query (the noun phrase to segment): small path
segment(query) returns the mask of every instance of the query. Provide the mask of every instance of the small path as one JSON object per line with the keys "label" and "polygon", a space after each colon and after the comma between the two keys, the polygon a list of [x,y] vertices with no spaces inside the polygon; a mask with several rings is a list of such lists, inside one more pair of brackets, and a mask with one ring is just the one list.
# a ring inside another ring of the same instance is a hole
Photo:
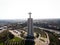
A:
{"label": "small path", "polygon": [[[15,30],[9,30],[9,32],[10,32],[17,37],[24,39],[20,36],[21,33],[19,31]],[[17,33],[13,32],[15,31],[19,32]]]}
{"label": "small path", "polygon": [[[45,39],[42,37],[42,39],[44,39],[45,40],[45,42],[42,41],[40,40],[41,37],[40,36],[38,38],[35,39],[35,45],[49,45],[50,41],[49,41],[49,37],[48,34],[46,32],[47,38],[45,38]],[[40,35],[40,34],[39,34]]]}

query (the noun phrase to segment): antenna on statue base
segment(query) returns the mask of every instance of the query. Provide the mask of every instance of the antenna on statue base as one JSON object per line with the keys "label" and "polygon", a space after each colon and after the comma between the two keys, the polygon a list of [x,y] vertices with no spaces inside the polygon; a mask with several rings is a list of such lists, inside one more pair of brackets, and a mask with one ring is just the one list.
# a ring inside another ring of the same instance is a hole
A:
{"label": "antenna on statue base", "polygon": [[29,18],[31,18],[31,14],[33,13],[29,12],[28,15],[29,13]]}

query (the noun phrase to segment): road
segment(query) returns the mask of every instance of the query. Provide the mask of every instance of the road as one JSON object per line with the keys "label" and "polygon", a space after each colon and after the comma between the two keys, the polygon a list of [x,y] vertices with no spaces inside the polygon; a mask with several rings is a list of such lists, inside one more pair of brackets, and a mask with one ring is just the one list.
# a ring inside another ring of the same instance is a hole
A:
{"label": "road", "polygon": [[60,31],[55,30],[51,29],[44,28],[40,27],[37,27],[43,30],[50,31],[50,32],[54,32],[58,34],[60,34]]}

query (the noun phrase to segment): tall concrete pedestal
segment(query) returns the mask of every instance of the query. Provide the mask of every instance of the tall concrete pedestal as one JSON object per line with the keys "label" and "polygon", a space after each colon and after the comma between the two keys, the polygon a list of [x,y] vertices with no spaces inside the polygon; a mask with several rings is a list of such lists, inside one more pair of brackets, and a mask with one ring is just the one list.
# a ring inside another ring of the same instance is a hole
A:
{"label": "tall concrete pedestal", "polygon": [[28,21],[27,25],[28,23],[28,29],[26,39],[25,41],[25,45],[35,45],[34,39],[34,35],[33,26],[33,19],[31,17],[31,13],[30,11],[29,16],[27,23]]}

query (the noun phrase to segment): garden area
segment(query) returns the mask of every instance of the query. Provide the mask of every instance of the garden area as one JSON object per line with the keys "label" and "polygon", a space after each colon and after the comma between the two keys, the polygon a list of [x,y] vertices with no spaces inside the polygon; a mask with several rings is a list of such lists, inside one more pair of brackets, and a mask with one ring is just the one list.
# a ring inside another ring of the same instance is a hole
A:
{"label": "garden area", "polygon": [[24,40],[20,38],[16,37],[11,33],[8,31],[6,30],[1,33],[0,34],[0,45],[8,45],[6,44],[11,45],[19,45],[17,44],[21,45],[20,44],[23,45],[24,45]]}

